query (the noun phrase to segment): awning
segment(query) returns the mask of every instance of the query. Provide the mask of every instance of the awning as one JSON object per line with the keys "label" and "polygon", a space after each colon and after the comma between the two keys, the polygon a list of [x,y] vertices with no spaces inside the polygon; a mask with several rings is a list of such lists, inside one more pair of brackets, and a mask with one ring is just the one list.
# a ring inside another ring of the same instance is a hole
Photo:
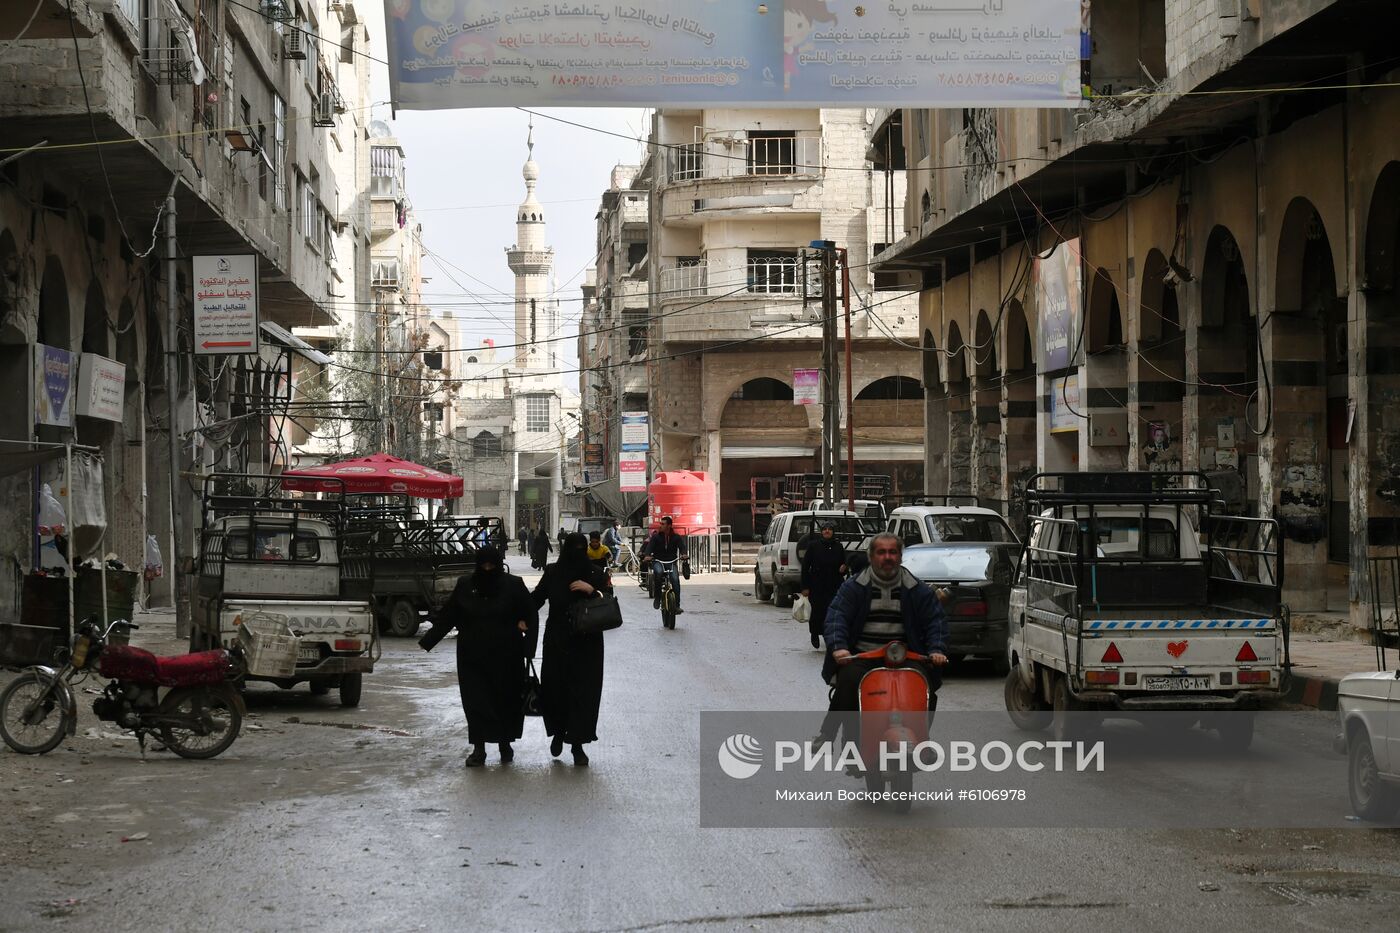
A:
{"label": "awning", "polygon": [[723,444],[721,450],[721,457],[727,459],[801,458],[817,455],[817,450],[811,447],[795,446],[734,445]]}
{"label": "awning", "polygon": [[262,321],[260,325],[261,332],[266,338],[317,365],[325,366],[332,363],[332,357],[317,349],[278,324],[268,321]]}

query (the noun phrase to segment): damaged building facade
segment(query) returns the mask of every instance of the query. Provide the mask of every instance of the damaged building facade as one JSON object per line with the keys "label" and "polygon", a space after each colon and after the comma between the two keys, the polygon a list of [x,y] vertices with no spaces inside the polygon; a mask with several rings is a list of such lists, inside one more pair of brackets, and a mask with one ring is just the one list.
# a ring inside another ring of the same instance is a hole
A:
{"label": "damaged building facade", "polygon": [[1368,557],[1400,546],[1400,338],[1396,250],[1400,242],[1400,96],[1390,43],[1400,19],[1394,4],[1317,0],[1140,0],[1093,6],[1091,78],[1095,98],[1081,110],[917,110],[884,114],[870,140],[883,164],[908,159],[905,236],[879,257],[884,268],[919,272],[928,492],[976,493],[1010,508],[1026,475],[1039,470],[1201,470],[1216,473],[1239,511],[1278,518],[1286,544],[1285,599],[1294,610],[1350,612],[1353,623],[1369,625]]}
{"label": "damaged building facade", "polygon": [[[155,536],[166,558],[166,574],[149,588],[154,603],[169,599],[174,535],[187,556],[193,544],[199,471],[215,468],[255,469],[285,462],[285,438],[277,438],[269,402],[289,398],[293,355],[310,349],[292,330],[334,326],[333,302],[363,296],[359,270],[368,252],[368,226],[350,222],[362,163],[368,165],[361,115],[368,111],[368,74],[354,56],[367,52],[367,34],[351,2],[220,3],[194,0],[44,0],[26,29],[29,3],[0,18],[0,378],[7,403],[0,412],[0,436],[9,441],[69,442],[97,448],[104,464],[108,528],[91,554],[112,554],[139,570],[147,535]],[[254,255],[262,326],[260,355],[195,356],[189,330],[195,293],[192,256]],[[50,390],[32,364],[48,347],[80,366],[101,357],[125,367],[118,418],[86,416],[81,407],[61,424],[43,424],[35,412]],[[52,463],[5,477],[2,495],[11,506],[0,521],[1,603],[14,607],[25,575],[34,567],[35,518],[29,507],[43,481],[64,490],[60,467]],[[175,263],[168,263],[166,199],[174,197]],[[175,335],[166,328],[167,300],[173,297],[179,326]],[[169,353],[178,354],[177,381],[165,376]],[[172,477],[170,443],[181,467]],[[177,395],[172,426],[168,396]]]}

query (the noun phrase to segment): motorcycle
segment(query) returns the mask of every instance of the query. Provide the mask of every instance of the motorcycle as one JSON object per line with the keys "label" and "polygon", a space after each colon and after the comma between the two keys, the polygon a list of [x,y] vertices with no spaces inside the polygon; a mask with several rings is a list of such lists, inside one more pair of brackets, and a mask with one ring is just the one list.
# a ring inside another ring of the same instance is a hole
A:
{"label": "motorcycle", "polygon": [[79,624],[61,667],[29,666],[0,693],[0,738],[18,753],[44,755],[76,731],[77,707],[73,686],[95,673],[110,680],[92,706],[99,720],[114,722],[136,734],[144,758],[147,735],[155,735],[169,749],[184,758],[205,759],[219,755],[231,745],[240,732],[243,715],[242,701],[231,682],[240,675],[238,654],[220,649],[163,658],[141,648],[108,644],[114,628],[139,629],[139,625],[123,620],[114,621],[104,632],[92,619]]}
{"label": "motorcycle", "polygon": [[[881,648],[853,655],[860,659],[883,660],[885,666],[872,669],[861,678],[859,690],[859,745],[866,790],[872,793],[882,793],[885,789],[905,795],[893,801],[896,812],[908,812],[912,804],[913,767],[910,760],[915,745],[926,740],[932,717],[929,707],[930,687],[927,675],[913,662],[928,662],[927,656],[909,650],[903,642],[893,641]],[[895,761],[903,762],[905,767],[894,770],[882,770],[881,746],[891,752],[901,750]]]}

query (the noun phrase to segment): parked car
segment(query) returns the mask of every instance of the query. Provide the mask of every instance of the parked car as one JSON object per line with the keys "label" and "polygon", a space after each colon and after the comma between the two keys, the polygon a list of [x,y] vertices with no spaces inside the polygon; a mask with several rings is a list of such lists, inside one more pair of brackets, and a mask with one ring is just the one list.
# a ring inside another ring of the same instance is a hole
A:
{"label": "parked car", "polygon": [[1400,810],[1400,671],[1380,671],[1349,674],[1339,683],[1338,694],[1339,733],[1335,747],[1348,757],[1348,786],[1352,808],[1357,816],[1371,821],[1390,821]]}
{"label": "parked car", "polygon": [[1018,538],[999,513],[991,509],[968,505],[907,505],[892,510],[886,523],[886,531],[897,535],[907,547],[918,544],[977,543],[1018,544]]}
{"label": "parked car", "polygon": [[919,579],[937,590],[947,591],[942,596],[948,623],[948,656],[955,662],[970,654],[991,659],[997,673],[1003,676],[1010,670],[1007,654],[1009,596],[1020,547],[1013,537],[1011,541],[1001,542],[922,544],[905,547],[903,565]]}
{"label": "parked car", "polygon": [[774,517],[762,542],[755,565],[754,595],[760,601],[773,600],[778,607],[790,607],[800,587],[801,562],[806,550],[806,539],[819,533],[822,525],[827,522],[835,524],[837,537],[848,551],[857,550],[868,535],[858,513],[842,510],[801,510],[779,514]]}

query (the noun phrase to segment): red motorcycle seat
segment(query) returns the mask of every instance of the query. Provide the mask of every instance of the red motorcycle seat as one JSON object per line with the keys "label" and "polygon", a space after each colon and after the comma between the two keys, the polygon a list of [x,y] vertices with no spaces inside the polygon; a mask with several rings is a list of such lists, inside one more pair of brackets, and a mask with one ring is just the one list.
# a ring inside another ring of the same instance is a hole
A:
{"label": "red motorcycle seat", "polygon": [[226,679],[228,668],[228,653],[220,649],[177,656],[156,657],[159,685],[170,687],[209,685],[221,683]]}
{"label": "red motorcycle seat", "polygon": [[220,683],[226,678],[228,669],[228,654],[223,649],[177,656],[159,657],[144,649],[127,646],[109,646],[101,653],[98,672],[110,679],[169,687],[208,685]]}

